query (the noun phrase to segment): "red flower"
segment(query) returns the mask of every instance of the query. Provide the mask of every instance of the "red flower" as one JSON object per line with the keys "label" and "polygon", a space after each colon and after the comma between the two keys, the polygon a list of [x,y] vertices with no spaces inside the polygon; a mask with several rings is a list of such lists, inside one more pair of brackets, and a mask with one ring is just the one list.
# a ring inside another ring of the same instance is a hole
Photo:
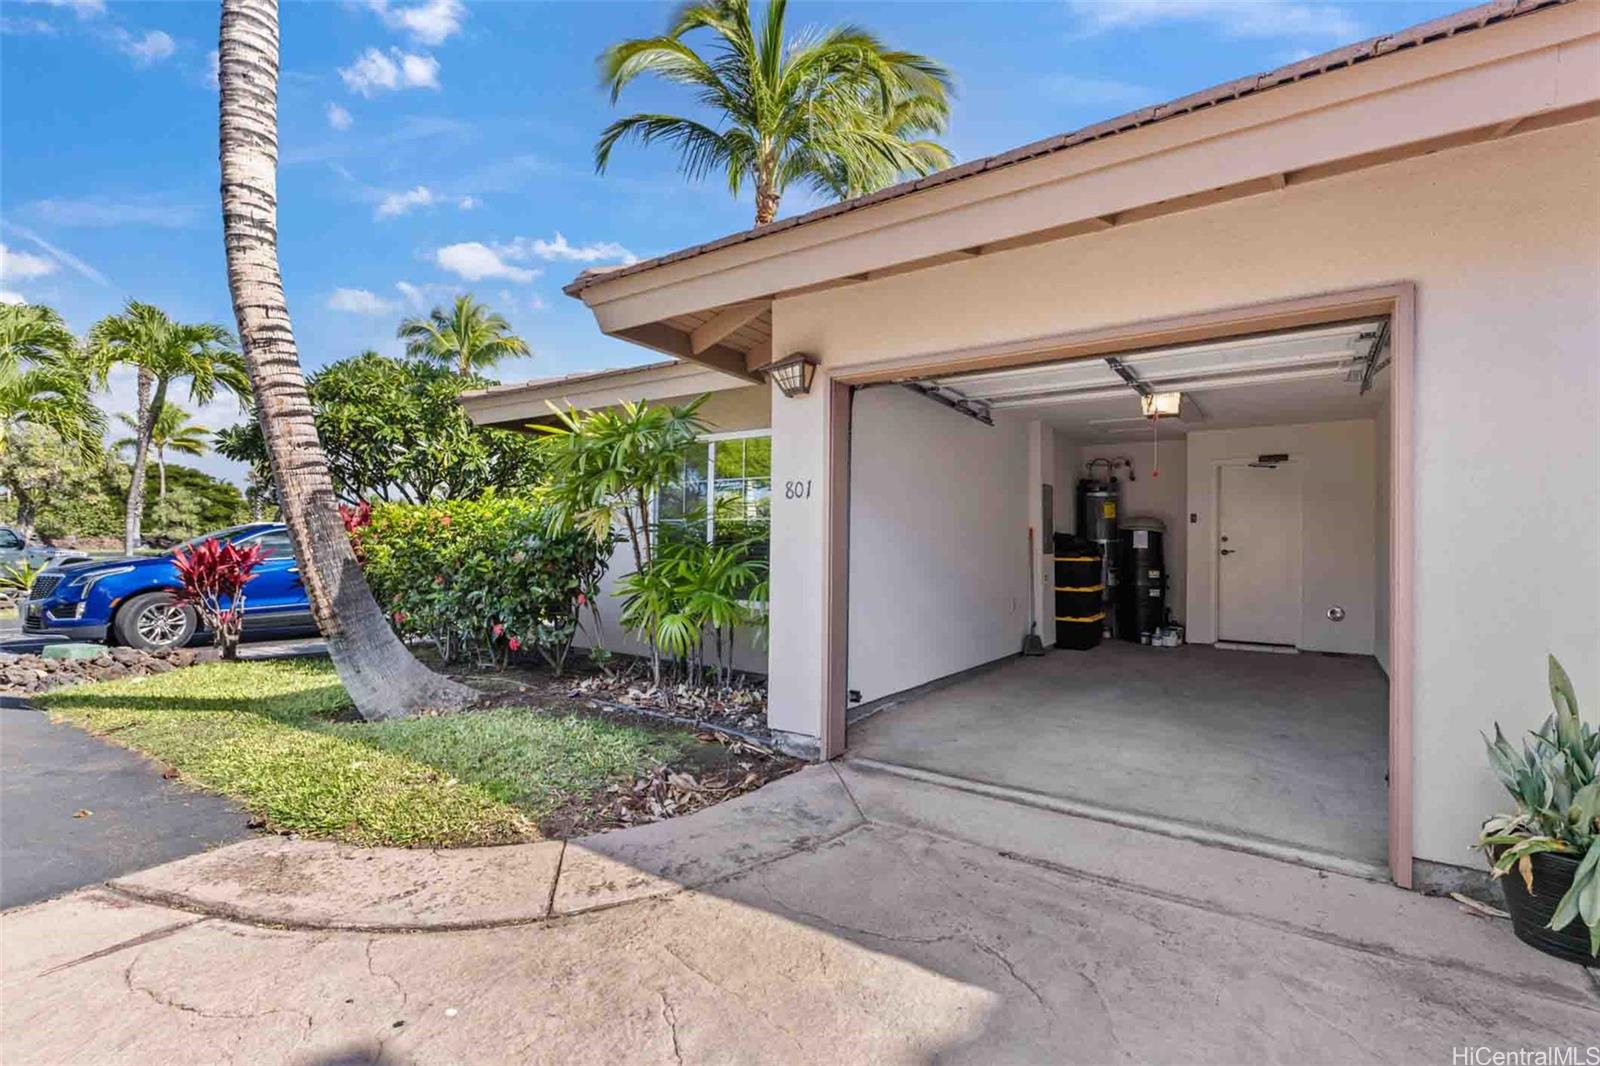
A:
{"label": "red flower", "polygon": [[436,575],[433,581],[434,587],[443,587],[446,583],[445,575]]}
{"label": "red flower", "polygon": [[585,593],[579,592],[576,597],[576,601],[579,606],[586,606],[588,601]]}
{"label": "red flower", "polygon": [[393,615],[393,619],[396,624],[402,624],[406,621],[407,615],[404,611],[396,611]]}
{"label": "red flower", "polygon": [[514,652],[520,649],[520,640],[515,636],[511,636],[508,641],[508,646],[509,650]]}
{"label": "red flower", "polygon": [[492,628],[492,635],[497,638],[503,634],[505,626],[500,623],[495,623]]}
{"label": "red flower", "polygon": [[440,523],[444,526],[449,526],[451,523],[451,516],[448,514],[444,514],[440,516]]}

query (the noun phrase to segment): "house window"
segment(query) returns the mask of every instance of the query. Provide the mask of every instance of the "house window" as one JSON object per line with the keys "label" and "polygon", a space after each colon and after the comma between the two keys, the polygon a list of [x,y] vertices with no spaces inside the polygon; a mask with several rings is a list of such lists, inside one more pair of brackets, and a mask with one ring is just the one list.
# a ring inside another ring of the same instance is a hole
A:
{"label": "house window", "polygon": [[698,440],[685,451],[679,474],[657,497],[657,521],[663,529],[698,535],[713,543],[759,539],[763,556],[770,522],[771,442],[769,434],[716,435]]}

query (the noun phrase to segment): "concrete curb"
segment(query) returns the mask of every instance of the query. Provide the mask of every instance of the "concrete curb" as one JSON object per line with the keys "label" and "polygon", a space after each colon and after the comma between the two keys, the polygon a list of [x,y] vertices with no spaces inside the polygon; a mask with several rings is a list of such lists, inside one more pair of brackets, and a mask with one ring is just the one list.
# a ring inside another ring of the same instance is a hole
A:
{"label": "concrete curb", "polygon": [[858,827],[865,822],[834,768],[811,766],[745,795],[688,816],[578,839],[496,847],[429,850],[360,847],[279,837],[256,838],[110,881],[105,888],[128,899],[180,911],[273,928],[376,933],[456,931],[516,926],[601,910],[698,887],[824,844]]}

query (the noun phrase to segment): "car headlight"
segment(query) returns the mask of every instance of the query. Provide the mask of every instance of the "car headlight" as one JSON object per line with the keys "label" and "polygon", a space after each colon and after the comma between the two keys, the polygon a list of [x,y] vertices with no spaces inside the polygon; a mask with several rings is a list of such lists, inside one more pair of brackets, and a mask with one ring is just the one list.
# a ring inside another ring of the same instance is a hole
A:
{"label": "car headlight", "polygon": [[130,566],[127,566],[78,576],[68,581],[64,587],[68,589],[80,589],[82,594],[85,599],[94,585],[102,579],[131,572],[134,568]]}

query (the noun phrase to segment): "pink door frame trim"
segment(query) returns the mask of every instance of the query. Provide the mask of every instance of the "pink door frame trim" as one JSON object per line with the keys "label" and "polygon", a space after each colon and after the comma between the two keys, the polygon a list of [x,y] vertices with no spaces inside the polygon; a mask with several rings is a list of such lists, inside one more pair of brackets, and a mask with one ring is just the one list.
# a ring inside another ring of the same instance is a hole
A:
{"label": "pink door frame trim", "polygon": [[831,371],[824,360],[822,384],[827,404],[824,579],[821,755],[828,760],[845,751],[848,661],[849,451],[852,387],[927,373],[1027,365],[1123,351],[1350,320],[1380,314],[1390,316],[1390,620],[1388,854],[1391,879],[1402,888],[1413,887],[1414,495],[1413,482],[1415,397],[1416,285],[1410,281],[1056,335],[1018,342],[926,354]]}

